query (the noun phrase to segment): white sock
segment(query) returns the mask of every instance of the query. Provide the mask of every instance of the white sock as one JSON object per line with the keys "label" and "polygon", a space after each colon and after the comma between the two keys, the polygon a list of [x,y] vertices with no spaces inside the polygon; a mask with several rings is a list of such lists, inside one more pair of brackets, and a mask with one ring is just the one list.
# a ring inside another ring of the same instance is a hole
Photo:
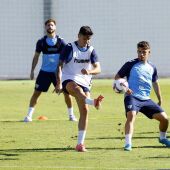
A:
{"label": "white sock", "polygon": [[68,114],[70,116],[74,115],[73,111],[73,107],[69,108],[67,108]]}
{"label": "white sock", "polygon": [[86,131],[84,130],[80,130],[78,133],[78,144],[84,144],[85,137],[86,135]]}
{"label": "white sock", "polygon": [[166,139],[166,132],[161,132],[160,130],[160,139]]}
{"label": "white sock", "polygon": [[34,107],[29,107],[27,115],[31,118],[32,118],[32,115],[35,109]]}
{"label": "white sock", "polygon": [[85,103],[90,105],[94,105],[94,99],[86,98],[85,101]]}
{"label": "white sock", "polygon": [[131,145],[132,143],[132,135],[130,134],[126,134],[125,137],[125,143],[126,145],[129,144]]}

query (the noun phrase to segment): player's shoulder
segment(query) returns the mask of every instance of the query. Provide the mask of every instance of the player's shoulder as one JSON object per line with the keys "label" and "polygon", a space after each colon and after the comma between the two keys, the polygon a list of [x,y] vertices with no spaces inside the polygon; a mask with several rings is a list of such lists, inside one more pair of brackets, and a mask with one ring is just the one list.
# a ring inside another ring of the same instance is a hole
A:
{"label": "player's shoulder", "polygon": [[150,61],[148,61],[148,64],[155,69],[156,69],[156,66]]}
{"label": "player's shoulder", "polygon": [[126,62],[128,63],[138,63],[140,61],[136,58],[128,61]]}
{"label": "player's shoulder", "polygon": [[47,36],[42,36],[44,37],[39,38],[37,42],[39,43],[44,41],[45,38],[46,40]]}
{"label": "player's shoulder", "polygon": [[72,43],[67,43],[69,44],[65,44],[67,45],[65,46],[63,51],[68,54],[70,54],[70,53],[73,49],[72,45],[70,44]]}
{"label": "player's shoulder", "polygon": [[72,43],[68,43],[65,48],[68,49],[72,50],[73,48],[73,47]]}
{"label": "player's shoulder", "polygon": [[37,40],[37,46],[42,47],[44,42],[44,39],[47,37],[45,36],[42,37]]}
{"label": "player's shoulder", "polygon": [[132,66],[138,63],[140,61],[136,58],[131,60],[130,60],[125,63],[125,65]]}
{"label": "player's shoulder", "polygon": [[90,50],[88,51],[95,53],[95,50],[93,46],[91,45],[89,45],[88,49]]}
{"label": "player's shoulder", "polygon": [[56,35],[56,38],[62,41],[64,41],[64,38],[59,35]]}

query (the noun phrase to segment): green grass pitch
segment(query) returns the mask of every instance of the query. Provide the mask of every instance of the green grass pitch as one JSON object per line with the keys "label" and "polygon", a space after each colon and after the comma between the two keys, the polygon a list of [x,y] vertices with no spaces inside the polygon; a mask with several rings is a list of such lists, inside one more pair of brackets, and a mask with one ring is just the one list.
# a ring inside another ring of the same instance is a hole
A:
{"label": "green grass pitch", "polygon": [[[138,115],[135,124],[135,130],[133,140],[133,149],[130,153],[123,150],[124,142],[124,125],[125,119],[123,101],[123,94],[115,94],[112,89],[112,80],[94,80],[91,95],[95,97],[102,93],[105,97],[101,110],[97,111],[92,107],[90,107],[89,118],[89,125],[85,142],[88,152],[84,153],[79,153],[74,151],[74,148],[77,142],[77,123],[73,122],[69,122],[64,102],[63,95],[59,96],[52,92],[54,87],[51,87],[48,93],[44,93],[40,98],[33,117],[33,122],[29,123],[22,122],[27,112],[29,101],[33,91],[34,81],[0,81],[0,169],[5,170],[17,169],[22,170],[34,170],[59,169],[64,170],[68,169],[77,170],[84,170],[91,169],[96,170],[127,169],[131,170],[134,169],[166,169],[170,168],[170,149],[163,147],[158,141],[159,132],[158,127],[159,125],[157,121],[148,119],[141,114]],[[169,116],[170,114],[170,79],[161,79],[160,82],[163,99],[163,107]],[[36,118],[41,115],[47,116],[48,120],[44,121],[40,121]],[[74,99],[74,108],[76,116],[79,117],[78,109]],[[152,92],[152,98],[157,101],[155,94]]]}

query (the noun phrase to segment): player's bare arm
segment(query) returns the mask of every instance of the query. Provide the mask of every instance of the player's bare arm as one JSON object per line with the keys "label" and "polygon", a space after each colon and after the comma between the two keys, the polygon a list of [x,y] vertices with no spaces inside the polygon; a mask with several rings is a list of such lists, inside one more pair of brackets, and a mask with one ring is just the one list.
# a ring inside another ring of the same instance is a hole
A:
{"label": "player's bare arm", "polygon": [[100,73],[101,71],[100,63],[98,62],[95,63],[91,65],[93,65],[93,69],[89,70],[83,69],[81,71],[82,74],[87,75],[95,75]]}
{"label": "player's bare arm", "polygon": [[122,78],[118,75],[120,74],[116,74],[114,78],[116,80]]}
{"label": "player's bare arm", "polygon": [[153,88],[158,99],[158,103],[161,107],[162,101],[162,99],[160,87],[158,81],[152,83],[153,87]]}
{"label": "player's bare arm", "polygon": [[40,53],[35,52],[32,63],[31,71],[30,75],[30,79],[33,80],[34,78],[34,70],[38,62],[38,61],[40,54]]}
{"label": "player's bare arm", "polygon": [[62,72],[63,62],[61,61],[59,61],[59,64],[57,74],[56,73],[57,83],[55,89],[56,93],[60,94],[62,90],[62,84],[61,80]]}

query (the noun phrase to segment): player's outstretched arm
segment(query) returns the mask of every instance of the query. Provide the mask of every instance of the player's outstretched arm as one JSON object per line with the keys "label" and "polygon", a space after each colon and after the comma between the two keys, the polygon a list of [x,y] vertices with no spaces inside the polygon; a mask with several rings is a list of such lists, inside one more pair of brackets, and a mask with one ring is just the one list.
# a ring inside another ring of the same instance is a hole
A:
{"label": "player's outstretched arm", "polygon": [[153,88],[158,99],[158,105],[162,106],[161,105],[162,103],[162,99],[160,87],[158,81],[152,83],[153,87]]}
{"label": "player's outstretched arm", "polygon": [[30,75],[30,79],[33,80],[34,78],[34,70],[38,62],[38,61],[40,54],[41,53],[35,52],[32,62],[31,72]]}
{"label": "player's outstretched arm", "polygon": [[56,76],[57,83],[55,88],[55,92],[59,94],[62,92],[62,84],[61,80],[62,72],[63,63],[60,59],[59,64],[57,71]]}

